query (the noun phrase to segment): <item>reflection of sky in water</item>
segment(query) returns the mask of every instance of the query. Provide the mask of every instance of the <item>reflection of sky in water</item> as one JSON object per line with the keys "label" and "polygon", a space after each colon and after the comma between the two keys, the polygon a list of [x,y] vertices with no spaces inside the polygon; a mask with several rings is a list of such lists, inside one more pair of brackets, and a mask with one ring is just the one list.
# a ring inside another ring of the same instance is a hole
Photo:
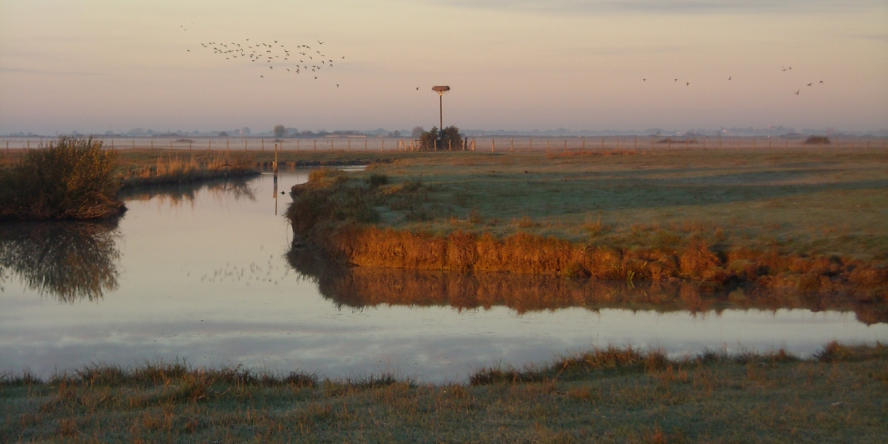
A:
{"label": "reflection of sky in water", "polygon": [[[95,302],[62,303],[24,288],[14,276],[5,282],[0,315],[0,371],[18,371],[26,367],[46,376],[55,369],[69,369],[96,362],[132,364],[147,360],[183,358],[198,365],[245,364],[282,372],[301,369],[332,377],[361,375],[388,370],[427,381],[458,380],[473,369],[502,362],[520,366],[532,362],[544,362],[562,353],[611,344],[663,348],[672,354],[697,353],[706,348],[767,350],[782,346],[798,354],[810,354],[832,339],[848,342],[888,340],[888,324],[867,326],[856,321],[854,313],[810,312],[805,310],[751,311],[729,310],[719,314],[660,313],[610,309],[596,312],[575,308],[519,315],[507,308],[461,311],[446,307],[382,306],[360,310],[337,309],[333,302],[320,296],[315,286],[290,270],[284,257],[291,235],[285,220],[275,214],[271,176],[264,176],[250,183],[256,199],[208,189],[199,190],[194,201],[174,203],[160,198],[127,202],[129,209],[121,223],[119,288]],[[279,194],[308,175],[290,172],[279,177],[278,210],[282,214],[290,196]]]}

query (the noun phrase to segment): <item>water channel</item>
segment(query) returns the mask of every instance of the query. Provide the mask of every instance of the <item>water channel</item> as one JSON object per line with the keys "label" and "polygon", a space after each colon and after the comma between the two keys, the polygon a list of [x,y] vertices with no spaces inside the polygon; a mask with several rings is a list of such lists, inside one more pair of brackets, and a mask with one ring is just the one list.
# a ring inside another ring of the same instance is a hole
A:
{"label": "water channel", "polygon": [[761,295],[736,293],[720,298],[703,297],[688,288],[637,288],[620,283],[580,283],[552,277],[491,276],[367,269],[342,269],[290,248],[292,233],[282,214],[290,197],[280,193],[307,179],[307,170],[281,173],[276,184],[271,174],[248,180],[223,181],[190,188],[132,193],[127,197],[128,212],[116,222],[0,224],[0,372],[18,373],[26,369],[44,377],[98,363],[136,365],[146,362],[183,360],[197,366],[241,365],[284,374],[297,369],[332,378],[359,377],[388,372],[426,382],[464,381],[473,370],[500,363],[519,367],[533,363],[544,363],[566,353],[610,345],[661,348],[671,355],[696,354],[705,350],[766,351],[781,348],[806,357],[830,341],[857,343],[888,340],[888,326],[882,314],[871,315],[851,307],[825,307],[796,298],[774,300]]}

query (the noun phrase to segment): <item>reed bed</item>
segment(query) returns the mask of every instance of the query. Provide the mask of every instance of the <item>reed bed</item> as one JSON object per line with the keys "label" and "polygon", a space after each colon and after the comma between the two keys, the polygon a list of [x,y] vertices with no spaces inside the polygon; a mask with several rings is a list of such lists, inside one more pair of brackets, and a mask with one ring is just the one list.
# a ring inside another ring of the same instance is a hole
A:
{"label": "reed bed", "polygon": [[466,383],[434,385],[388,375],[333,380],[302,372],[275,374],[236,366],[214,369],[193,367],[183,362],[150,362],[127,368],[97,364],[44,379],[27,372],[0,376],[0,440],[7,442],[413,442],[767,442],[880,442],[888,431],[884,418],[886,400],[872,394],[884,392],[888,381],[883,368],[888,364],[888,347],[881,345],[844,345],[832,343],[811,358],[802,359],[780,351],[731,355],[713,349],[696,355],[671,358],[656,350],[611,347],[567,354],[548,363],[517,369],[500,364],[471,372]]}

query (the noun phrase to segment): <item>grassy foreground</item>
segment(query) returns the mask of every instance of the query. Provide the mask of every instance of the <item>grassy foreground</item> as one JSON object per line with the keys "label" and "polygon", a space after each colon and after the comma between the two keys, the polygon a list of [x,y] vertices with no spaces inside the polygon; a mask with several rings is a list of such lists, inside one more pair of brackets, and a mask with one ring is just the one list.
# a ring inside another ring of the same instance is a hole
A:
{"label": "grassy foreground", "polygon": [[831,344],[809,361],[778,352],[764,355],[749,354],[731,357],[716,353],[671,360],[657,352],[610,348],[565,357],[545,366],[520,370],[498,367],[478,370],[467,384],[430,385],[399,379],[389,375],[334,381],[298,373],[282,376],[262,375],[238,368],[216,370],[196,369],[180,364],[149,364],[131,369],[97,366],[42,382],[30,376],[6,377],[0,383],[0,441],[11,442],[577,442],[882,442],[888,430],[888,347],[882,345],[853,347]]}

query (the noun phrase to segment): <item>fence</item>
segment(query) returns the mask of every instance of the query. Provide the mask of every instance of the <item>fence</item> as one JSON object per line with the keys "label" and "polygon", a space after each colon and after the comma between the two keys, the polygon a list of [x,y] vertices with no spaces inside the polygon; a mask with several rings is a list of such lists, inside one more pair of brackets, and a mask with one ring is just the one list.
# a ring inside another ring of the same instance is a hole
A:
{"label": "fence", "polygon": [[[595,149],[603,150],[666,149],[779,149],[820,147],[838,149],[888,148],[888,138],[858,138],[842,137],[830,138],[829,144],[804,144],[805,139],[788,139],[776,137],[713,137],[695,138],[673,137],[485,137],[468,138],[467,150],[500,152]],[[410,138],[304,138],[282,139],[246,138],[120,138],[97,138],[104,142],[105,147],[119,149],[221,150],[272,151],[275,143],[283,151],[408,151],[417,149],[418,141]],[[56,138],[44,137],[0,137],[0,148],[7,151],[36,148],[52,143]]]}

